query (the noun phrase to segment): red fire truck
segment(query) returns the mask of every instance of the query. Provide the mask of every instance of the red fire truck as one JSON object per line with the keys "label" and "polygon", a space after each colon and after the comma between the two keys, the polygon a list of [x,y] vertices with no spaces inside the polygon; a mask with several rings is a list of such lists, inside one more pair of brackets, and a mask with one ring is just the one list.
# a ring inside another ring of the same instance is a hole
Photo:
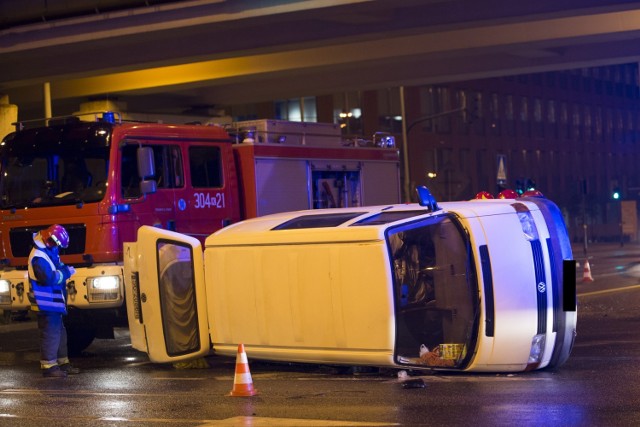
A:
{"label": "red fire truck", "polygon": [[52,119],[43,127],[17,126],[22,129],[7,135],[0,146],[0,257],[3,267],[0,273],[0,309],[7,311],[25,310],[29,307],[26,264],[35,232],[54,223],[62,224],[70,233],[70,245],[62,254],[62,260],[78,271],[67,284],[69,311],[67,322],[70,350],[77,353],[95,339],[113,337],[113,325],[126,323],[123,277],[123,243],[135,240],[138,227],[148,225],[189,235],[202,241],[214,231],[245,218],[292,210],[359,206],[398,202],[400,198],[399,157],[392,136],[377,133],[371,141],[343,141],[338,125],[264,120],[237,122],[229,126],[177,125],[124,122],[112,113],[103,113],[94,121],[82,121],[77,118]]}

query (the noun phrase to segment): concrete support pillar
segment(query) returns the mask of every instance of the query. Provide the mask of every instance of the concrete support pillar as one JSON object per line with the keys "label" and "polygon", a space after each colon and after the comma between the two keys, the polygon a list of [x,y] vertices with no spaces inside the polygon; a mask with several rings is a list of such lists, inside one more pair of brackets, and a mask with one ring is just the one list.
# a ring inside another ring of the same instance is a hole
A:
{"label": "concrete support pillar", "polygon": [[43,90],[44,112],[44,116],[47,120],[48,119],[52,117],[51,91],[50,84],[49,82],[45,82],[43,85]]}
{"label": "concrete support pillar", "polygon": [[406,117],[405,94],[405,90],[404,86],[400,86],[399,89],[400,102],[402,122],[402,142],[401,146],[403,177],[403,193],[404,201],[408,203],[411,201],[411,187],[409,161],[409,151],[408,134]]}
{"label": "concrete support pillar", "polygon": [[321,95],[316,97],[316,109],[317,121],[323,123],[334,123],[333,110],[334,106],[333,99],[333,95]]}
{"label": "concrete support pillar", "polygon": [[256,108],[257,112],[257,116],[261,119],[275,119],[275,107],[273,101],[269,101],[267,102],[257,103]]}
{"label": "concrete support pillar", "polygon": [[365,139],[371,139],[374,133],[380,130],[379,123],[378,90],[369,90],[367,91],[363,91],[361,98],[362,122],[363,135]]}
{"label": "concrete support pillar", "polygon": [[18,109],[17,105],[9,104],[9,96],[0,94],[0,140],[4,138],[8,134],[14,131],[16,127],[12,124],[18,121]]}

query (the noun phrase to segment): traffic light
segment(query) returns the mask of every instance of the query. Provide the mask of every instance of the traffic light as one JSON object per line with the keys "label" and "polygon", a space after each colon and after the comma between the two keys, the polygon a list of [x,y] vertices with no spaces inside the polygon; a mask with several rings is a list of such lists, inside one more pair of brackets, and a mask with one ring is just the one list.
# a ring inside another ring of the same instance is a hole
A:
{"label": "traffic light", "polygon": [[474,94],[472,102],[472,121],[482,118],[483,114],[483,106],[482,93],[478,92],[479,93]]}
{"label": "traffic light", "polygon": [[483,116],[482,105],[482,92],[470,92],[468,101],[465,97],[464,104],[464,110],[462,114],[463,120],[466,124],[470,125]]}
{"label": "traffic light", "polygon": [[528,191],[535,191],[536,189],[536,184],[534,180],[529,178],[522,178],[515,181],[515,191],[519,194],[517,195],[521,195]]}
{"label": "traffic light", "polygon": [[536,185],[535,181],[531,179],[527,179],[525,189],[526,187],[526,191],[532,191],[536,190]]}

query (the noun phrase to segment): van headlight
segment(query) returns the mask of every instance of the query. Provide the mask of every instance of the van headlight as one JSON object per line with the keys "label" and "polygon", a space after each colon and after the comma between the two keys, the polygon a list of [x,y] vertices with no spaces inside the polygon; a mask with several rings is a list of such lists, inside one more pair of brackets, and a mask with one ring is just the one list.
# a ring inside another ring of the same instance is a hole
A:
{"label": "van headlight", "polygon": [[86,282],[87,284],[87,296],[89,302],[94,302],[115,301],[120,299],[120,280],[119,276],[99,276],[88,278]]}
{"label": "van headlight", "polygon": [[528,210],[527,212],[518,212],[517,214],[521,224],[522,230],[525,236],[526,240],[530,241],[539,239],[538,233],[534,218]]}
{"label": "van headlight", "polygon": [[533,337],[531,344],[530,354],[528,360],[528,365],[533,365],[538,364],[541,362],[544,351],[545,343],[545,334],[538,334]]}
{"label": "van headlight", "polygon": [[9,281],[4,279],[0,279],[0,305],[10,305],[11,303],[11,296],[10,294],[11,284]]}

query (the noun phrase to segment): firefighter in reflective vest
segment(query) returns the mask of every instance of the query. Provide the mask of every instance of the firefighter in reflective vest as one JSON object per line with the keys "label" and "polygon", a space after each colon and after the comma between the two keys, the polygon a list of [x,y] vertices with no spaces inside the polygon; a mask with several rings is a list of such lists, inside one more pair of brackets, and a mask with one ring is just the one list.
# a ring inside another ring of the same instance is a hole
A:
{"label": "firefighter in reflective vest", "polygon": [[62,264],[59,254],[59,247],[66,248],[69,243],[69,235],[65,228],[60,225],[55,224],[33,235],[34,246],[29,256],[28,263],[28,271],[30,286],[29,297],[31,308],[37,315],[40,344],[40,361],[42,374],[46,377],[65,377],[69,374],[77,374],[80,370],[71,365],[68,358],[67,341],[67,335],[62,316],[66,314],[66,282],[75,272],[75,268]]}

